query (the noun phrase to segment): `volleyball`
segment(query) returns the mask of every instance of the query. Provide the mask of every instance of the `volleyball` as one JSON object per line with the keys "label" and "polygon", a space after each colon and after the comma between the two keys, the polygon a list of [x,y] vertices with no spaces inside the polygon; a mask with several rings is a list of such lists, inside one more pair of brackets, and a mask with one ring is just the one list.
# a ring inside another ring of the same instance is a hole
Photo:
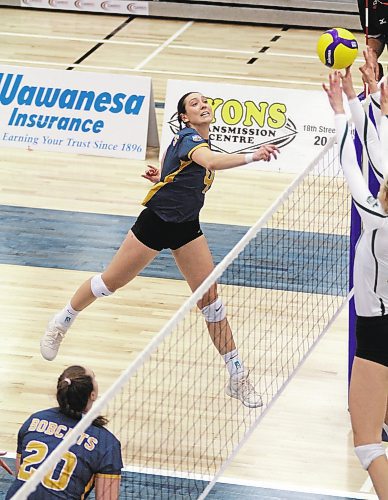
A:
{"label": "volleyball", "polygon": [[351,65],[352,65],[358,54],[358,44],[353,34],[349,31],[343,28],[332,28],[321,35],[318,40],[317,47],[317,53],[322,63],[331,68],[336,69],[343,69]]}

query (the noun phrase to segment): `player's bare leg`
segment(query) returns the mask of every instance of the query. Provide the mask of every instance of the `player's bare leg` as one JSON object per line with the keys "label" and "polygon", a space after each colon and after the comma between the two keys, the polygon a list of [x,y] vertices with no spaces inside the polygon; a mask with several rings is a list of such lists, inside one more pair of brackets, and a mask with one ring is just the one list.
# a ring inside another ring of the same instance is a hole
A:
{"label": "player's bare leg", "polygon": [[51,361],[56,357],[61,343],[67,331],[74,321],[80,311],[84,309],[92,303],[99,297],[108,296],[114,293],[118,289],[124,286],[139,274],[141,270],[149,264],[159,252],[149,248],[138,240],[130,230],[127,236],[113,258],[107,268],[101,275],[97,275],[86,281],[79,287],[66,307],[51,319],[41,340],[41,353],[44,358]]}
{"label": "player's bare leg", "polygon": [[365,469],[367,469],[379,498],[388,500],[388,461],[381,440],[381,430],[386,414],[388,383],[388,368],[380,364],[367,360],[355,357],[352,370],[349,399],[349,406],[356,452]]}
{"label": "player's bare leg", "polygon": [[[210,336],[216,348],[225,361],[230,377],[226,391],[229,396],[239,399],[248,407],[258,407],[263,405],[261,396],[257,394],[248,377],[249,374],[239,356],[230,326],[226,316],[226,309],[217,293],[217,287],[214,283],[196,304],[204,316]],[[172,252],[178,267],[193,292],[198,288],[214,269],[212,256],[206,239],[203,235]]]}

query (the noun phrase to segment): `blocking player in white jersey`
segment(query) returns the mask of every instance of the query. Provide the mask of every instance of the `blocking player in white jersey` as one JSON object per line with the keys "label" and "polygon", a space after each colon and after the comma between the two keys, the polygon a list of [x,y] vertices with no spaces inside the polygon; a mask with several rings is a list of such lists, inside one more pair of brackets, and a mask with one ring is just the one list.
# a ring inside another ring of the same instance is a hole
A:
{"label": "blocking player in white jersey", "polygon": [[[388,395],[388,87],[386,83],[382,83],[380,99],[381,113],[377,131],[364,111],[353,89],[350,67],[343,75],[338,70],[329,76],[329,84],[323,86],[335,115],[335,120],[340,162],[356,207],[362,219],[363,231],[357,246],[354,264],[354,294],[357,319],[356,326],[357,347],[352,370],[349,397],[349,407],[353,432],[355,451],[363,467],[368,471],[379,499],[388,499],[388,462],[381,439],[382,426],[388,431],[387,399]],[[346,94],[355,123],[377,177],[381,183],[377,198],[372,195],[358,165],[350,128],[344,111],[342,90]],[[366,64],[362,69],[364,80],[374,80],[373,67]],[[377,88],[372,88],[376,107],[379,101]],[[367,64],[369,55],[365,54]]]}

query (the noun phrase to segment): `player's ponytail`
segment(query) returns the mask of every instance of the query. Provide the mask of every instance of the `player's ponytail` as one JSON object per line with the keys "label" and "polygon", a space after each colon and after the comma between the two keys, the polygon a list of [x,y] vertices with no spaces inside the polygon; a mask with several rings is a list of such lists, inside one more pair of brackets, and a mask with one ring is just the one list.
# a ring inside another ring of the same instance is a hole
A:
{"label": "player's ponytail", "polygon": [[[85,367],[74,365],[64,370],[64,372],[58,377],[56,398],[62,413],[76,420],[80,420],[89,400],[90,396],[94,389],[92,377],[86,373]],[[104,417],[100,416],[93,421],[94,425],[101,427],[107,424],[108,420]]]}

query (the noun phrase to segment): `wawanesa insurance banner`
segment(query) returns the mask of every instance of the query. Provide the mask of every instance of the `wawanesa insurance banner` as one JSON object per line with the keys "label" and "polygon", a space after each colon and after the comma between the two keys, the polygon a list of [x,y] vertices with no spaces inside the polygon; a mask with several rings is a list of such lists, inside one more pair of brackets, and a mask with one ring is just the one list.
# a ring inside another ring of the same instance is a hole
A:
{"label": "wawanesa insurance banner", "polygon": [[279,158],[275,161],[250,163],[249,168],[258,168],[263,170],[299,172],[312,162],[335,133],[333,114],[323,90],[299,90],[223,84],[208,82],[200,82],[169,80],[167,87],[161,146],[161,156],[179,128],[176,110],[177,103],[181,96],[188,92],[195,91],[207,96],[214,113],[214,118],[210,128],[210,140],[213,151],[232,153],[251,153],[263,144],[274,143],[280,148]]}
{"label": "wawanesa insurance banner", "polygon": [[98,74],[94,73],[10,66],[0,66],[0,145],[4,146],[137,159],[144,159],[146,151],[151,95],[151,78],[124,75]]}

